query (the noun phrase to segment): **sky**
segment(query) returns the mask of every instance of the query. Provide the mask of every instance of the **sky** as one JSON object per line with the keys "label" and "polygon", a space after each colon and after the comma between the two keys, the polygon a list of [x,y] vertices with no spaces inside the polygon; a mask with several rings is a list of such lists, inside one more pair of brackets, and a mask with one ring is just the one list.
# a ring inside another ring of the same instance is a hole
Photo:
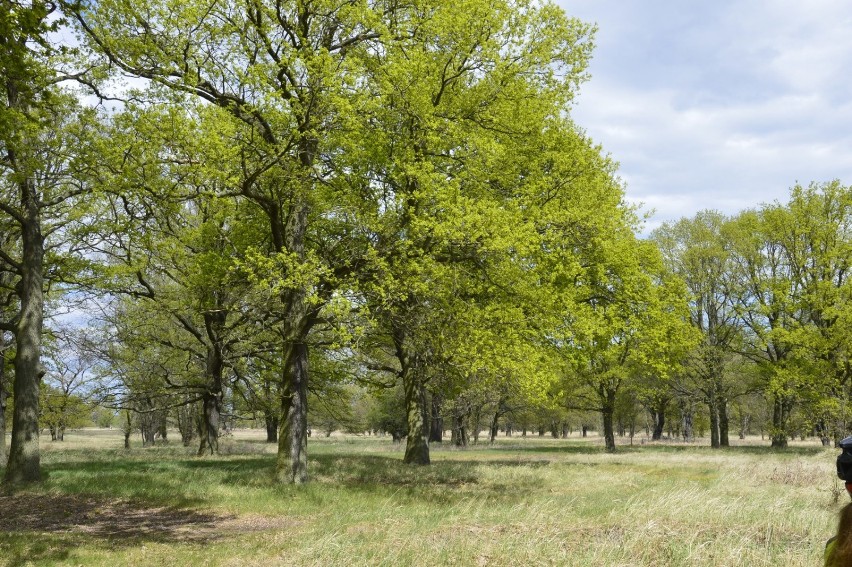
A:
{"label": "sky", "polygon": [[582,85],[572,113],[575,122],[620,164],[619,175],[626,184],[627,200],[643,204],[643,211],[654,211],[645,231],[708,208],[731,214],[772,201],[786,202],[791,186],[838,179],[845,185],[852,184],[852,4],[841,0],[555,0],[568,14],[598,25],[589,81]]}

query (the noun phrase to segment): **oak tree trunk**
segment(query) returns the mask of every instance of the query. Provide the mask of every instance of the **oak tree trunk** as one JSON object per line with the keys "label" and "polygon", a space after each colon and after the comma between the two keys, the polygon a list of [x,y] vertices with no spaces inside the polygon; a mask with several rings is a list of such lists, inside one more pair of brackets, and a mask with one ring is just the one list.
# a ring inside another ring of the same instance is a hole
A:
{"label": "oak tree trunk", "polygon": [[432,397],[431,410],[432,408],[431,417],[429,443],[434,442],[441,443],[443,438],[443,431],[444,427],[442,413],[443,400],[441,394],[434,394]]}
{"label": "oak tree trunk", "polygon": [[198,456],[205,454],[217,454],[219,449],[218,443],[222,400],[223,396],[223,376],[225,361],[222,336],[227,314],[223,308],[204,312],[205,329],[209,343],[207,347],[205,366],[206,390],[202,395],[202,417],[200,431],[200,444],[198,452]]}
{"label": "oak tree trunk", "polygon": [[727,400],[724,396],[720,396],[717,403],[718,413],[719,435],[719,442],[721,447],[730,447],[729,436],[729,418],[728,413]]}
{"label": "oak tree trunk", "polygon": [[775,398],[773,405],[773,426],[771,448],[786,448],[788,444],[787,424],[792,403],[788,398],[778,393]]}
{"label": "oak tree trunk", "polygon": [[308,353],[306,343],[292,344],[289,363],[285,365],[285,382],[282,394],[282,418],[279,434],[277,473],[278,480],[282,482],[300,484],[308,481],[307,457],[307,442],[308,434],[307,411]]}
{"label": "oak tree trunk", "polygon": [[708,401],[708,405],[710,420],[711,448],[720,448],[719,427],[719,416],[716,396],[711,396]]}
{"label": "oak tree trunk", "polygon": [[603,425],[605,445],[605,450],[610,453],[614,453],[616,450],[613,419],[614,411],[614,407],[609,405],[605,405],[602,410]]}
{"label": "oak tree trunk", "polygon": [[40,364],[44,301],[43,293],[44,281],[43,277],[44,241],[41,229],[38,205],[38,196],[32,180],[26,179],[19,184],[22,196],[24,222],[22,226],[22,252],[21,279],[19,283],[20,317],[15,335],[16,351],[14,363],[14,389],[15,401],[13,415],[12,436],[5,478],[7,483],[14,484],[40,480],[39,413],[39,390],[43,372]]}
{"label": "oak tree trunk", "polygon": [[408,433],[403,463],[410,464],[426,465],[430,464],[430,458],[428,442],[428,434],[425,423],[425,390],[414,370],[410,368],[402,376],[408,428]]}
{"label": "oak tree trunk", "polygon": [[278,436],[279,418],[277,413],[271,410],[266,410],[264,413],[264,420],[266,432],[266,443],[278,443]]}
{"label": "oak tree trunk", "polygon": [[217,393],[213,392],[206,392],[202,398],[202,413],[199,431],[200,443],[197,455],[200,456],[207,454],[211,455],[218,454],[219,448],[218,443],[221,408],[221,392]]}
{"label": "oak tree trunk", "polygon": [[0,331],[0,466],[5,466],[7,457],[6,442],[6,413],[8,394],[5,353],[10,345],[5,332]]}

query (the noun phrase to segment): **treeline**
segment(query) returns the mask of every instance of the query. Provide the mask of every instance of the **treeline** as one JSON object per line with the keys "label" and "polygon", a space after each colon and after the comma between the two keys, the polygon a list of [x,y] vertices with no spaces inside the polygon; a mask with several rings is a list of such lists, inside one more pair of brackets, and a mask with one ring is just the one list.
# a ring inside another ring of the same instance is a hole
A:
{"label": "treeline", "polygon": [[[429,439],[448,429],[461,445],[472,434],[471,419],[485,419],[494,435],[501,421],[528,414],[530,429],[542,427],[540,412],[597,412],[610,451],[628,406],[654,410],[659,432],[672,405],[706,403],[716,445],[726,444],[731,405],[751,395],[769,394],[779,413],[772,442],[783,445],[794,409],[809,407],[828,436],[838,430],[845,383],[840,344],[844,276],[819,269],[798,235],[785,253],[766,217],[786,231],[795,225],[780,213],[750,212],[735,222],[710,214],[660,230],[651,241],[636,238],[640,221],[625,200],[614,162],[569,117],[591,53],[593,29],[546,2],[473,0],[465,2],[377,0],[129,2],[102,0],[95,2],[3,2],[0,6],[2,89],[0,96],[0,425],[13,415],[5,482],[26,482],[40,478],[39,432],[45,426],[59,439],[81,401],[112,410],[126,432],[141,428],[146,444],[166,435],[169,422],[202,454],[216,453],[223,424],[260,417],[279,451],[275,477],[282,482],[306,482],[309,421],[369,407],[375,427],[406,439],[405,463],[429,463]],[[817,187],[802,195],[822,200],[829,192]]]}

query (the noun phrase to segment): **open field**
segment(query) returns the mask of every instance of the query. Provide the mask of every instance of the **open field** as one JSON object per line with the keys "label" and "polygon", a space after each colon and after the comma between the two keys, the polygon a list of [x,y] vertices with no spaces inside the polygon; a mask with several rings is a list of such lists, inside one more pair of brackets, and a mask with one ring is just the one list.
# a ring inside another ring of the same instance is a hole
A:
{"label": "open field", "polygon": [[846,498],[833,472],[836,453],[813,442],[798,443],[786,452],[773,452],[753,440],[727,450],[669,445],[624,446],[615,456],[603,452],[598,439],[500,438],[498,443],[461,450],[433,446],[433,466],[408,467],[401,464],[402,449],[387,438],[346,437],[313,438],[309,445],[311,485],[278,487],[272,483],[275,447],[263,443],[261,432],[240,432],[222,441],[223,456],[198,458],[179,444],[124,451],[119,431],[69,432],[64,443],[42,442],[45,482],[20,492],[0,494],[0,565],[149,565],[473,565],[675,565],[820,566],[824,543],[834,529],[836,514]]}

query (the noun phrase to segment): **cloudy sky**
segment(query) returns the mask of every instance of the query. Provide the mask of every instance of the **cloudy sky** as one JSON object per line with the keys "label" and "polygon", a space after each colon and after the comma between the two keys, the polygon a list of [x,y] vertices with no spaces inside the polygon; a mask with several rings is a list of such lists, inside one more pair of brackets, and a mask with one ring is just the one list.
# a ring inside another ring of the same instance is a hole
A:
{"label": "cloudy sky", "polygon": [[852,185],[852,6],[846,1],[802,0],[555,0],[571,15],[598,25],[590,81],[583,85],[573,115],[576,121],[620,163],[620,175],[626,183],[628,198],[656,211],[646,229],[709,208],[731,213],[766,202],[785,200],[792,184],[837,179]]}

